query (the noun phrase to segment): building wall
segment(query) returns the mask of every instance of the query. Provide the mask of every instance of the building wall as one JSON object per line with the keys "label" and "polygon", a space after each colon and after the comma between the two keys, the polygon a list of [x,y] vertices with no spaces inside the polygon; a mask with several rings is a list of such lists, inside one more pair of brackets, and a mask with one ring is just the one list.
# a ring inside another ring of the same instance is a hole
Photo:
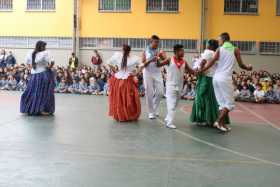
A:
{"label": "building wall", "polygon": [[73,13],[73,5],[72,0],[56,0],[56,10],[47,12],[39,11],[26,11],[26,0],[13,0],[13,11],[5,12],[0,12],[0,36],[34,36],[47,37],[52,36],[52,37],[56,36],[63,37],[72,37],[73,30],[72,29],[73,21],[72,17]]}
{"label": "building wall", "polygon": [[146,0],[131,0],[132,7],[131,8],[131,12],[127,13],[106,12],[106,13],[98,11],[98,0],[81,0],[81,37],[113,37],[136,38],[146,38],[154,34],[158,34],[161,38],[172,39],[199,39],[200,34],[200,0],[180,0],[180,9],[178,13],[146,13]]}
{"label": "building wall", "polygon": [[228,15],[224,14],[224,0],[208,0],[207,7],[207,28],[208,38],[216,38],[222,32],[226,31],[230,33],[233,40],[250,41],[276,41],[280,42],[280,16],[276,16],[276,0],[259,0],[259,11],[257,15]]}

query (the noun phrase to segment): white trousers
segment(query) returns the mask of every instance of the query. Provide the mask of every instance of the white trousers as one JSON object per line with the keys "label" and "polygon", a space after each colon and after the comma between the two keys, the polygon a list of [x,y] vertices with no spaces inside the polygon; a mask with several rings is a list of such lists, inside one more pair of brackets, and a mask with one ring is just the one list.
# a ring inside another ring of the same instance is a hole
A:
{"label": "white trousers", "polygon": [[173,124],[176,111],[176,109],[180,99],[180,92],[173,87],[171,86],[167,86],[166,89],[166,96],[167,110],[167,114],[165,120],[168,125],[169,125]]}
{"label": "white trousers", "polygon": [[213,82],[214,90],[217,101],[219,105],[219,110],[226,108],[230,111],[234,109],[235,105],[234,96],[234,89],[233,85],[232,78],[222,76],[218,75],[215,75],[213,78]]}
{"label": "white trousers", "polygon": [[145,72],[143,75],[145,90],[146,103],[147,103],[149,115],[150,114],[156,115],[155,114],[159,112],[158,111],[160,103],[160,101],[163,96],[163,82],[162,78],[160,74],[153,74]]}

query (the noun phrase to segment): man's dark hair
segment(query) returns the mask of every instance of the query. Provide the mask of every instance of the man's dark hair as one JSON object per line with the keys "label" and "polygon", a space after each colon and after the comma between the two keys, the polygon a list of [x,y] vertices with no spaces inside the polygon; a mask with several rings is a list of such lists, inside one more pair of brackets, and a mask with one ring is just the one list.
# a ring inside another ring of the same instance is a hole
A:
{"label": "man's dark hair", "polygon": [[152,35],[151,38],[151,40],[160,40],[160,38],[156,35]]}
{"label": "man's dark hair", "polygon": [[179,50],[184,49],[184,46],[180,44],[175,44],[177,45],[174,45],[173,49],[174,53],[177,53]]}
{"label": "man's dark hair", "polygon": [[223,41],[230,41],[230,37],[229,33],[225,32],[226,33],[223,33],[219,36],[221,37]]}

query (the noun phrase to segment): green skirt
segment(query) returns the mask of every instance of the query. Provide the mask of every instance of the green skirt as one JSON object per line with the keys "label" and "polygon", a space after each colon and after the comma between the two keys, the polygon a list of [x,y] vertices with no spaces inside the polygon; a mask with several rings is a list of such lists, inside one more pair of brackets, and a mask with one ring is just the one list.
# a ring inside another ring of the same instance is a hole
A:
{"label": "green skirt", "polygon": [[[215,95],[212,81],[212,77],[210,77],[203,75],[199,75],[198,78],[196,89],[196,96],[193,104],[192,111],[190,118],[190,121],[194,123],[194,122],[199,123],[206,123],[209,125],[213,125],[218,118],[219,114],[219,108]],[[225,124],[229,124],[230,123],[229,116],[227,116],[225,120]]]}

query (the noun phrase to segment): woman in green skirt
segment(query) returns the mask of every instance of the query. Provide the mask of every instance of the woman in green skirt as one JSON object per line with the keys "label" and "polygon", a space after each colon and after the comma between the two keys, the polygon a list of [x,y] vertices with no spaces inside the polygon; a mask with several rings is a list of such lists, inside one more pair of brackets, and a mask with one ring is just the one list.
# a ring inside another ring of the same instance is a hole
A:
{"label": "woman in green skirt", "polygon": [[[203,74],[198,75],[198,77],[196,89],[196,95],[195,100],[193,104],[191,116],[190,117],[190,121],[199,125],[206,125],[213,126],[213,125],[218,118],[219,114],[219,108],[215,95],[212,81],[212,77],[215,70],[215,66],[213,66],[213,67]],[[199,59],[199,63],[196,68],[201,68],[209,61],[214,57],[215,52],[219,46],[218,41],[214,40],[209,40],[207,43],[207,47],[203,53],[201,54],[201,58]],[[228,116],[225,120],[225,124],[229,124],[230,123],[229,118]]]}

